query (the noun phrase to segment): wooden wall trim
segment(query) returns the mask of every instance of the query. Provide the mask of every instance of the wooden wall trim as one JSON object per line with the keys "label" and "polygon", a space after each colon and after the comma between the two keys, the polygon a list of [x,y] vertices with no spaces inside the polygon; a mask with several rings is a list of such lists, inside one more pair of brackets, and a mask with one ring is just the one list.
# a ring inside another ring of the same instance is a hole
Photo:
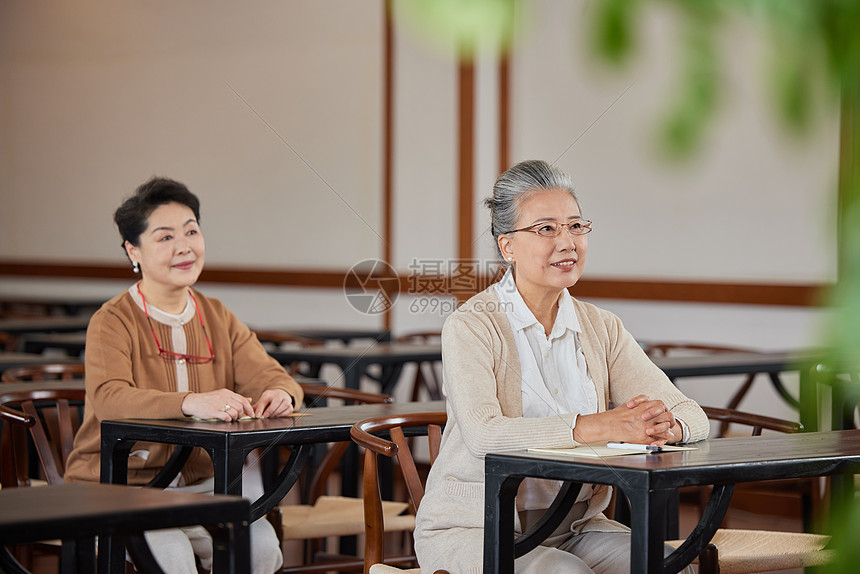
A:
{"label": "wooden wall trim", "polygon": [[511,113],[510,108],[511,104],[510,89],[510,61],[508,53],[504,52],[500,57],[498,68],[498,92],[499,96],[498,105],[498,127],[499,135],[498,162],[499,160],[498,172],[502,173],[510,167],[510,117]]}
{"label": "wooden wall trim", "polygon": [[819,306],[823,304],[825,285],[799,284],[734,283],[604,279],[581,279],[571,290],[573,295],[581,299],[598,298],[657,301],[788,306]]}
{"label": "wooden wall trim", "polygon": [[[394,28],[392,17],[392,11],[391,0],[384,0],[382,5],[383,17],[383,91],[382,162],[383,236],[383,261],[390,262],[394,261],[393,245],[394,241],[393,228],[394,206],[394,167],[393,163],[395,94],[394,87],[395,69]],[[384,312],[383,319],[384,327],[389,331],[392,327],[391,308]]]}
{"label": "wooden wall trim", "polygon": [[[571,291],[577,297],[584,299],[594,298],[651,301],[765,305],[810,307],[824,305],[824,291],[831,286],[822,284],[719,283],[715,282],[613,279],[588,278],[580,281]],[[347,270],[282,269],[255,269],[220,266],[209,266],[204,271],[200,282],[211,283],[298,288],[343,289]],[[47,263],[38,264],[0,261],[0,276],[62,279],[77,278],[134,280],[131,270],[127,265]],[[435,276],[399,275],[400,292],[420,296],[438,296],[447,294],[447,279],[441,280]],[[491,278],[483,277],[474,281],[478,288],[489,283]],[[457,296],[461,299],[472,293],[458,292]]]}
{"label": "wooden wall trim", "polygon": [[458,186],[457,217],[458,225],[457,252],[459,260],[471,260],[473,256],[473,241],[474,165],[474,123],[475,69],[472,60],[459,62],[458,87]]}
{"label": "wooden wall trim", "polygon": [[382,136],[382,183],[383,213],[383,261],[393,261],[393,186],[394,168],[393,164],[394,104],[394,31],[393,27],[390,0],[384,0],[383,5],[383,82],[382,93],[383,97],[382,108],[383,117]]}

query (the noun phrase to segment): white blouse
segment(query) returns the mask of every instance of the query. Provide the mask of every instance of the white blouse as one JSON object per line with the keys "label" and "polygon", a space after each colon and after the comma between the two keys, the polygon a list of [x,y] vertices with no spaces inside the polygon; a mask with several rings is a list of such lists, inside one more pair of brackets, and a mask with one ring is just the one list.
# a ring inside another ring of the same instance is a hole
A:
{"label": "white blouse", "polygon": [[[581,330],[570,294],[564,289],[559,298],[559,310],[551,332],[548,336],[517,290],[511,268],[494,287],[513,330],[521,368],[523,417],[547,417],[562,413],[593,414],[597,412],[597,392],[588,370],[578,335]],[[557,481],[526,478],[519,489],[517,499],[518,510],[547,509],[554,499],[561,483]],[[587,500],[593,495],[591,485],[583,485],[576,502]]]}

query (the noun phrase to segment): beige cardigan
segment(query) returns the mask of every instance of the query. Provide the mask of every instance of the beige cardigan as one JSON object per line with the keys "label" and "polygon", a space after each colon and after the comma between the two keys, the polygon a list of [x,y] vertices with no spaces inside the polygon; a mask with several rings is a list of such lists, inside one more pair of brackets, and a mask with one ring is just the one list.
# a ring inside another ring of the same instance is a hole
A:
{"label": "beige cardigan", "polygon": [[[526,449],[531,447],[560,448],[575,446],[571,430],[573,414],[564,414],[543,418],[523,418],[518,355],[513,333],[503,307],[491,286],[465,303],[446,319],[442,333],[443,363],[443,391],[447,400],[448,423],[444,431],[441,451],[430,472],[425,493],[416,519],[415,548],[422,570],[429,572],[443,568],[458,574],[478,574],[482,569],[484,502],[484,457],[487,453]],[[708,420],[699,406],[676,389],[661,370],[653,364],[615,314],[573,299],[581,330],[580,339],[590,374],[596,387],[599,412],[607,410],[609,401],[620,404],[639,394],[662,400],[673,414],[689,426],[691,442],[706,439],[709,429]],[[602,513],[612,496],[610,486],[596,486],[584,517],[571,527],[578,532],[592,530],[619,530],[619,525],[607,519]]]}

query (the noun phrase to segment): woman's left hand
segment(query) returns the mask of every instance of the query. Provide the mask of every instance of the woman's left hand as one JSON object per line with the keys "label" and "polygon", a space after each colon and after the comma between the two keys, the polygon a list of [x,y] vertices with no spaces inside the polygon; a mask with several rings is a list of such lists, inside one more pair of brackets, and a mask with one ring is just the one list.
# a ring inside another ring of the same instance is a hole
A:
{"label": "woman's left hand", "polygon": [[652,406],[641,415],[643,421],[649,423],[649,427],[644,432],[654,440],[651,444],[661,446],[664,444],[676,442],[681,439],[680,427],[672,414],[661,400],[652,400],[643,395],[639,395],[626,403],[628,408],[633,408],[642,403],[648,401],[653,402]]}
{"label": "woman's left hand", "polygon": [[261,418],[270,418],[286,416],[290,415],[293,411],[293,398],[285,391],[281,389],[270,389],[263,392],[254,406],[255,416]]}

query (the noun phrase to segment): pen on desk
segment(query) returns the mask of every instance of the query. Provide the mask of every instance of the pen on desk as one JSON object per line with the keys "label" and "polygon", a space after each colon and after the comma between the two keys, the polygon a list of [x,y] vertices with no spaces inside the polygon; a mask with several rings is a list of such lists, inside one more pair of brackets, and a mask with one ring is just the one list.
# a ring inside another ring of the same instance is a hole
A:
{"label": "pen on desk", "polygon": [[661,452],[662,448],[659,446],[640,444],[635,443],[617,442],[611,441],[607,443],[607,447],[612,448],[624,449],[633,450],[637,450],[645,452]]}

